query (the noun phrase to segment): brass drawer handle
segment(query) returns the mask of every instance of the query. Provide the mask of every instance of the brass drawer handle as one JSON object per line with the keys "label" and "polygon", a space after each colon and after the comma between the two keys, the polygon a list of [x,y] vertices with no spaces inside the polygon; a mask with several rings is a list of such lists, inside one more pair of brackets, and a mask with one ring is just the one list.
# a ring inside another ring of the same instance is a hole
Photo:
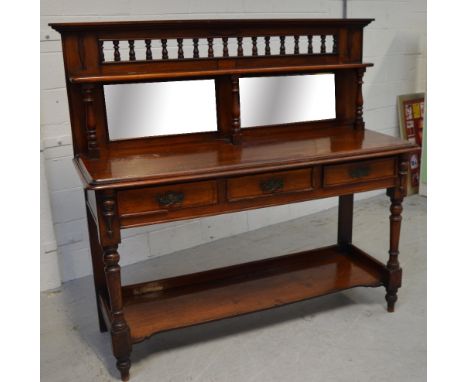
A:
{"label": "brass drawer handle", "polygon": [[283,189],[284,185],[284,180],[280,178],[271,178],[260,182],[260,186],[261,190],[266,193],[273,193],[282,189]]}
{"label": "brass drawer handle", "polygon": [[161,206],[171,206],[173,205],[182,203],[184,200],[184,194],[185,193],[181,192],[170,191],[158,196],[157,195],[157,200]]}
{"label": "brass drawer handle", "polygon": [[361,178],[369,175],[371,170],[369,166],[360,166],[358,167],[353,167],[349,169],[349,175],[353,178]]}

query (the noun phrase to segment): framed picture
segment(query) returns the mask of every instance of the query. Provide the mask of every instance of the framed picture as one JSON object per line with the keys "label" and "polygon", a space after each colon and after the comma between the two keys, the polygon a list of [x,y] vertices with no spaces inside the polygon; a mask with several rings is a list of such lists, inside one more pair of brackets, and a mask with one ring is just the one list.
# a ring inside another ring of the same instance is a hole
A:
{"label": "framed picture", "polygon": [[[423,136],[424,117],[425,105],[425,93],[417,93],[413,94],[403,95],[398,96],[398,103],[397,101],[400,131],[400,136],[404,139],[422,146]],[[418,193],[419,189],[419,180],[421,159],[420,154],[412,154],[410,158],[410,164],[408,174],[407,191],[408,195]]]}

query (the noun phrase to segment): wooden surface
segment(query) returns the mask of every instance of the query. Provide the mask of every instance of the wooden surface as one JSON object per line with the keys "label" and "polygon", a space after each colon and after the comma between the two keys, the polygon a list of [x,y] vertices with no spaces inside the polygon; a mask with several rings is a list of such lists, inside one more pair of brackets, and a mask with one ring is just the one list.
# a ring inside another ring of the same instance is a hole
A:
{"label": "wooden surface", "polygon": [[[236,81],[234,77],[328,72],[335,74],[336,92],[336,126],[353,125],[357,117],[356,106],[362,107],[361,93],[362,77],[358,82],[358,77],[364,68],[371,66],[362,62],[362,30],[372,19],[324,19],[264,20],[195,20],[127,22],[57,23],[50,25],[61,33],[73,141],[74,155],[89,158],[105,157],[116,147],[141,149],[154,143],[168,146],[181,141],[205,141],[210,135],[196,133],[190,137],[161,137],[122,143],[109,142],[105,109],[103,82],[114,83],[130,81],[175,80],[197,78],[215,78],[217,94],[218,131],[210,136],[239,144],[244,142],[244,130],[234,123],[240,116],[234,117],[236,98],[233,91]],[[237,41],[238,49],[219,56],[213,53],[213,41]],[[274,41],[294,38],[294,50],[286,49],[282,46],[279,51]],[[104,43],[112,44],[114,52],[110,61],[104,58]],[[134,55],[138,41],[146,47],[146,54],[139,58]],[[178,52],[176,58],[167,54],[168,43],[177,44]],[[269,45],[257,50],[253,49],[254,40],[258,45],[260,39]],[[243,40],[253,43],[251,52],[243,48]],[[208,48],[208,57],[203,57],[201,50],[201,40],[204,49]],[[321,45],[313,49],[312,38]],[[150,50],[162,46],[162,53]],[[306,47],[298,43],[298,38],[307,43]],[[128,46],[128,56],[123,52]],[[316,126],[322,123],[309,123]]]}
{"label": "wooden surface", "polygon": [[[155,211],[162,212],[170,209],[179,207],[190,208],[207,205],[211,205],[217,203],[217,186],[215,181],[203,181],[201,182],[195,182],[188,184],[181,184],[170,186],[154,187],[133,189],[119,192],[119,214],[137,213],[148,211]],[[170,198],[171,194],[177,196],[171,200]],[[179,199],[176,198],[181,195]]]}
{"label": "wooden surface", "polygon": [[189,20],[153,20],[131,21],[83,22],[51,23],[50,26],[59,32],[74,31],[99,30],[103,31],[107,30],[112,32],[125,30],[130,31],[144,30],[152,28],[158,28],[167,30],[176,33],[182,33],[186,29],[201,29],[204,31],[218,29],[225,32],[228,27],[240,29],[238,26],[255,28],[262,27],[269,29],[277,30],[283,26],[320,26],[324,27],[339,26],[351,26],[364,27],[375,19],[361,19],[357,18],[347,19],[306,19],[249,19]]}
{"label": "wooden surface", "polygon": [[165,79],[169,78],[174,79],[185,79],[208,78],[229,75],[241,75],[245,77],[251,76],[287,74],[326,73],[339,70],[354,69],[360,68],[373,67],[372,63],[357,63],[353,64],[302,65],[289,66],[286,64],[280,67],[274,66],[260,69],[256,68],[236,68],[226,69],[221,66],[216,68],[190,71],[186,70],[178,72],[163,73],[159,72],[145,73],[141,73],[135,74],[130,72],[126,74],[114,75],[116,74],[98,75],[91,75],[71,76],[69,79],[71,83],[81,84],[92,83],[106,84],[119,83],[130,83]]}
{"label": "wooden surface", "polygon": [[371,160],[360,160],[362,161],[341,164],[324,166],[323,185],[325,187],[335,186],[345,184],[349,184],[357,182],[369,181],[391,177],[396,175],[396,159],[394,158],[382,158]]}
{"label": "wooden surface", "polygon": [[138,342],[157,332],[196,324],[270,308],[358,286],[382,286],[386,266],[366,260],[349,252],[341,251],[337,245],[320,249],[216,270],[143,284],[124,287],[124,313],[130,329],[132,341]]}
{"label": "wooden surface", "polygon": [[226,195],[228,200],[232,201],[244,199],[248,199],[275,194],[289,193],[294,192],[304,191],[312,189],[313,179],[312,169],[311,168],[297,170],[285,171],[255,175],[234,177],[227,180],[227,186]]}
{"label": "wooden surface", "polygon": [[415,146],[406,141],[369,130],[359,131],[346,127],[313,129],[291,136],[279,135],[279,137],[272,135],[257,137],[245,137],[245,143],[237,146],[220,140],[197,144],[166,147],[150,147],[138,149],[118,149],[110,151],[107,156],[97,160],[79,156],[78,165],[90,188],[118,187],[151,184],[161,184],[167,182],[186,181],[218,176],[246,174],[261,170],[289,168],[293,166],[308,164],[329,163],[338,161],[401,153],[414,150]]}

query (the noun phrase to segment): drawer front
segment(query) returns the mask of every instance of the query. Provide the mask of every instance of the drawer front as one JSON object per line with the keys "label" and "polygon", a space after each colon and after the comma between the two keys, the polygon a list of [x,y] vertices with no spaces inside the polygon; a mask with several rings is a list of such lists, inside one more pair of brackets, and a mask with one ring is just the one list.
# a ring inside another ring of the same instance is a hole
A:
{"label": "drawer front", "polygon": [[376,160],[362,161],[337,165],[328,165],[324,166],[324,170],[323,183],[324,187],[344,185],[363,181],[374,180],[389,178],[396,176],[396,165],[395,158],[385,158]]}
{"label": "drawer front", "polygon": [[312,179],[312,169],[305,169],[271,173],[233,178],[227,180],[227,199],[230,201],[240,200],[291,192],[311,190],[313,188]]}
{"label": "drawer front", "polygon": [[216,181],[208,181],[204,182],[198,182],[168,186],[154,187],[132,190],[120,191],[118,194],[118,206],[120,215],[135,215],[147,213],[164,212],[186,208],[216,204],[218,200],[217,191],[217,185]]}

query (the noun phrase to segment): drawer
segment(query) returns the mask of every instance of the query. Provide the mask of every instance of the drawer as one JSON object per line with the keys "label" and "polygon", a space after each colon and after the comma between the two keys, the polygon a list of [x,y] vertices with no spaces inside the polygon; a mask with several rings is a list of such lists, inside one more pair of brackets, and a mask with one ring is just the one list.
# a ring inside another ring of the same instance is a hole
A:
{"label": "drawer", "polygon": [[326,187],[343,185],[365,181],[389,178],[396,176],[396,165],[395,158],[383,158],[385,159],[380,159],[365,161],[361,161],[350,163],[334,165],[325,165],[323,171],[323,186]]}
{"label": "drawer", "polygon": [[204,182],[199,182],[180,184],[168,186],[153,187],[131,190],[120,191],[118,194],[118,206],[120,215],[141,215],[146,213],[165,212],[172,210],[216,204],[218,200],[217,191],[217,185],[216,181],[206,181]]}
{"label": "drawer", "polygon": [[245,176],[228,179],[227,184],[227,199],[230,201],[240,200],[285,193],[310,190],[313,188],[312,181],[312,168],[304,169],[255,175],[249,176]]}

